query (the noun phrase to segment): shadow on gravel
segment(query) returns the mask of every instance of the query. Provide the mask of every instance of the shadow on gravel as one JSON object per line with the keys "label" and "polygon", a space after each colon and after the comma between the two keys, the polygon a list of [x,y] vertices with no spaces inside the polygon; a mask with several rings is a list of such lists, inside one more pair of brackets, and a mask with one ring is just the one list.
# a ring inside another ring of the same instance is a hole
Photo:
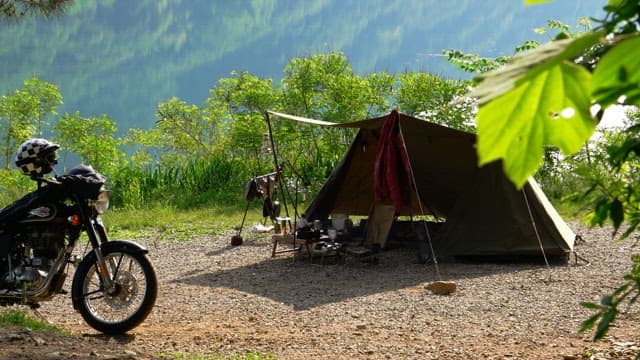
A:
{"label": "shadow on gravel", "polygon": [[[290,306],[297,310],[304,310],[349,299],[423,285],[439,280],[454,281],[461,279],[489,276],[496,274],[538,269],[545,271],[545,264],[517,263],[448,262],[439,264],[440,279],[433,264],[426,265],[416,264],[415,251],[407,248],[381,252],[376,262],[363,262],[357,259],[344,258],[338,263],[321,265],[310,262],[308,258],[295,259],[290,255],[282,255],[253,263],[245,266],[212,272],[204,270],[198,274],[192,272],[173,282],[216,288],[229,288],[267,298]],[[213,251],[207,255],[214,257],[220,255],[221,251]]]}
{"label": "shadow on gravel", "polygon": [[[237,246],[227,245],[226,246],[210,251],[205,255],[210,256],[215,256],[223,254],[223,253],[237,249],[241,248]],[[263,247],[264,245],[252,242],[245,241],[242,246],[243,247],[253,246],[254,247]]]}
{"label": "shadow on gravel", "polygon": [[83,333],[82,337],[97,339],[106,342],[115,342],[121,345],[126,345],[132,343],[136,340],[136,336],[133,334],[111,335],[104,334],[100,333]]}

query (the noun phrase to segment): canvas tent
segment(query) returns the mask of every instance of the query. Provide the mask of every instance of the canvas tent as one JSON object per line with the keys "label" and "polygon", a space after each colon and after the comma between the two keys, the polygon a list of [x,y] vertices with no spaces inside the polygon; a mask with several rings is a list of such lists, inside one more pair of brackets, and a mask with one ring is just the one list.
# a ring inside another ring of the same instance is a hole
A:
{"label": "canvas tent", "polygon": [[[575,235],[562,219],[533,179],[529,180],[522,189],[518,189],[505,177],[500,161],[479,168],[476,153],[476,135],[432,123],[394,111],[387,115],[355,122],[337,124],[272,112],[276,116],[318,125],[359,129],[348,151],[305,211],[306,220],[325,219],[334,214],[368,217],[367,231],[375,232],[378,237],[385,238],[389,230],[389,218],[400,215],[416,216],[430,214],[446,220],[439,230],[430,237],[436,255],[461,256],[539,256],[544,252],[545,256],[567,256],[573,249]],[[392,189],[384,194],[376,187],[385,182]],[[397,206],[398,199],[394,199],[394,192],[403,199],[405,205]],[[393,150],[384,154],[380,147],[389,147]],[[388,128],[392,120],[395,126],[395,133]]]}

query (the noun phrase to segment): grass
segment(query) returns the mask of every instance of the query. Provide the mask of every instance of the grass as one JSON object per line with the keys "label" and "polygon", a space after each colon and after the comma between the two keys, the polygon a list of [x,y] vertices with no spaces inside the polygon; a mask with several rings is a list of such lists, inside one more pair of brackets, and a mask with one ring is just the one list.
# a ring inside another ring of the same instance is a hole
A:
{"label": "grass", "polygon": [[10,310],[6,311],[0,311],[0,326],[16,326],[22,328],[28,328],[32,330],[42,330],[60,333],[62,330],[58,328],[43,321],[34,318],[28,315],[21,311],[17,310]]}
{"label": "grass", "polygon": [[[110,209],[102,216],[112,239],[129,239],[133,240],[152,239],[159,241],[179,242],[192,240],[196,237],[236,233],[242,224],[242,231],[248,231],[253,224],[264,223],[261,200],[254,200],[248,203],[241,198],[234,202],[214,203],[209,202],[205,205],[192,207],[187,209],[159,203],[139,209]],[[293,222],[294,210],[290,203],[287,207]],[[299,204],[298,211],[303,211],[305,204]],[[246,217],[243,224],[241,223],[247,209]],[[284,206],[281,211],[283,217],[285,213]]]}
{"label": "grass", "polygon": [[[228,233],[236,233],[242,222],[247,202],[236,205],[219,205],[189,209],[177,209],[169,207],[157,206],[133,210],[128,209],[110,210],[103,217],[112,239],[129,239],[136,240],[153,238],[158,241],[180,242],[190,240],[197,237],[204,236],[218,235]],[[249,230],[253,224],[262,222],[262,210],[260,201],[250,202],[242,232]]]}

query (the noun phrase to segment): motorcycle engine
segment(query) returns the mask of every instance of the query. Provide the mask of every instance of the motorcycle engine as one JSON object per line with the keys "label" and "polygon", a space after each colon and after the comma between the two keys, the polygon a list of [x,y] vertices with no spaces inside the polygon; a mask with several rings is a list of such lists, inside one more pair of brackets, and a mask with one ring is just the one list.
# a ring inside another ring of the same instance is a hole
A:
{"label": "motorcycle engine", "polygon": [[0,282],[6,285],[2,287],[27,288],[38,285],[47,275],[59,253],[64,247],[64,242],[66,231],[66,220],[55,216],[55,210],[53,216],[32,219],[23,222],[24,226],[20,235],[10,239],[1,239],[11,241],[10,250],[8,256],[0,260],[0,268],[2,276]]}

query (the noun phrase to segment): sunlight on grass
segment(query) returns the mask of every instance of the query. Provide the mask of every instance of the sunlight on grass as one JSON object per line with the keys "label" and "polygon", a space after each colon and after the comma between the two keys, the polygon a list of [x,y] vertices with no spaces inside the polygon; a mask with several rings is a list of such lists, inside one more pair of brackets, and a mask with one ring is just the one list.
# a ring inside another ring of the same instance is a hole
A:
{"label": "sunlight on grass", "polygon": [[0,326],[15,326],[23,328],[28,328],[32,330],[43,330],[55,332],[62,332],[59,328],[36,319],[19,310],[4,310],[0,312]]}
{"label": "sunlight on grass", "polygon": [[[206,236],[236,233],[242,222],[246,204],[238,204],[242,206],[218,206],[185,210],[168,207],[156,207],[144,209],[130,210],[123,209],[111,211],[104,215],[104,221],[112,239],[130,239],[135,240],[152,238],[159,241],[168,241],[172,242],[187,241],[202,236]],[[261,203],[255,202],[248,210],[242,232],[248,231],[253,224],[263,222]]]}

